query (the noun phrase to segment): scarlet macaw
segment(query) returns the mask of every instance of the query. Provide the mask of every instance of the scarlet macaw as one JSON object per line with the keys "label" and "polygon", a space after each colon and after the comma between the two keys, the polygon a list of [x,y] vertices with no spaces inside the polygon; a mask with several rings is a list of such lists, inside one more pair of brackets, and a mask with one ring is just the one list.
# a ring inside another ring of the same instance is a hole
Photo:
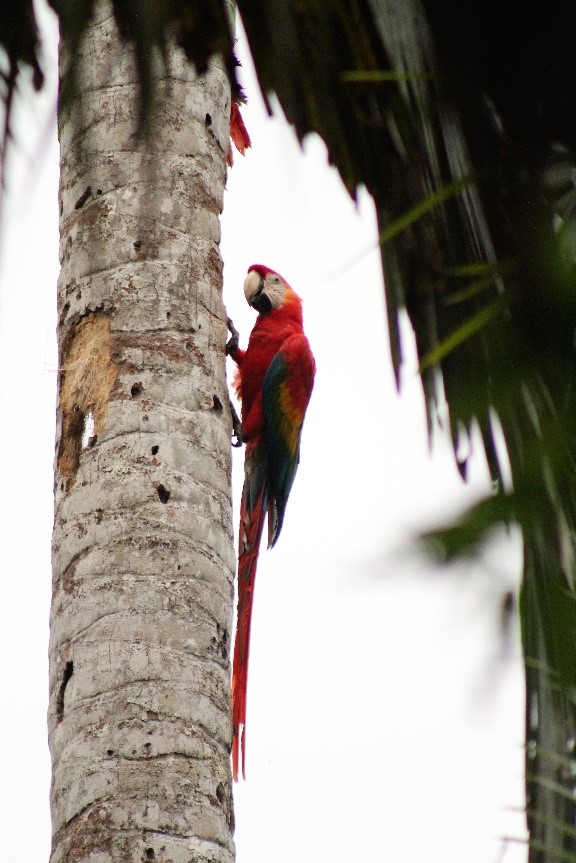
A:
{"label": "scarlet macaw", "polygon": [[244,485],[242,494],[239,535],[238,596],[237,620],[232,679],[232,720],[233,724],[232,761],[234,781],[238,779],[238,765],[240,752],[244,777],[245,746],[246,697],[252,603],[259,548],[265,516],[268,515],[268,547],[275,545],[281,530],[287,501],[298,466],[301,431],[314,382],[315,362],[303,330],[302,301],[279,274],[263,265],[251,265],[244,284],[244,291],[248,303],[259,312],[246,351],[239,350],[237,333],[233,329],[227,350],[238,366],[235,386],[242,403],[242,438],[246,444]]}

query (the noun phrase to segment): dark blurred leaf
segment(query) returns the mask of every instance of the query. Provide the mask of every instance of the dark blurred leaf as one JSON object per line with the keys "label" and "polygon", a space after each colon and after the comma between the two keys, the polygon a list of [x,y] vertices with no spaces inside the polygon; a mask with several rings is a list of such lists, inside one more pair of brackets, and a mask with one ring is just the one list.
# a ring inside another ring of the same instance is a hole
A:
{"label": "dark blurred leaf", "polygon": [[517,520],[516,502],[513,494],[498,494],[484,499],[470,508],[459,518],[453,522],[421,535],[419,541],[426,552],[441,564],[451,563],[463,558],[477,556],[480,547],[489,540],[497,529],[503,526],[507,527]]}
{"label": "dark blurred leaf", "polygon": [[[487,306],[478,311],[465,321],[454,331],[425,356],[421,358],[419,365],[420,374],[432,367],[437,365],[460,345],[478,332],[506,308],[507,301],[503,296],[494,300]],[[467,299],[477,294],[478,281],[476,284],[476,289],[472,292],[468,292]],[[488,286],[483,282],[482,287]]]}
{"label": "dark blurred leaf", "polygon": [[441,204],[453,197],[475,181],[470,176],[446,184],[420,201],[409,210],[389,224],[380,232],[379,241],[382,247],[386,246],[389,242]]}
{"label": "dark blurred leaf", "polygon": [[11,126],[13,103],[20,73],[27,68],[31,68],[33,85],[36,90],[41,88],[44,78],[39,62],[40,46],[38,32],[32,0],[21,0],[15,3],[8,0],[1,0],[0,5],[0,98],[4,107],[4,117],[0,137],[0,185],[4,185],[8,145],[12,135]]}

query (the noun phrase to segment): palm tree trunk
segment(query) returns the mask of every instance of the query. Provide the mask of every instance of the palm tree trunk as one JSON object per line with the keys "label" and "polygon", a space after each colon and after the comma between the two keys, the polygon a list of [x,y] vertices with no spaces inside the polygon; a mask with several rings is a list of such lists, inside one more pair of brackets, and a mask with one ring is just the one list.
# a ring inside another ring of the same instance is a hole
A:
{"label": "palm tree trunk", "polygon": [[219,246],[230,102],[227,77],[219,67],[196,79],[178,51],[172,51],[162,78],[151,142],[134,135],[138,122],[136,75],[131,53],[120,45],[108,5],[100,2],[81,51],[77,76],[79,99],[60,114],[61,171],[60,190],[61,270],[58,287],[59,362],[51,630],[49,731],[52,760],[53,863],[85,861],[231,861],[234,855],[229,759],[229,651],[234,567],[230,483],[230,421],[224,363],[226,331]]}

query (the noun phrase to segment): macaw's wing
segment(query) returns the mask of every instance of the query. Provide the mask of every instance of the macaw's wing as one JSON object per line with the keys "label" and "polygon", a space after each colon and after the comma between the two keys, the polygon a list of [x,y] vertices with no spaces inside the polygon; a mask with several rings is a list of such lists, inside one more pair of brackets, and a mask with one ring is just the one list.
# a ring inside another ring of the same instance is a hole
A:
{"label": "macaw's wing", "polygon": [[303,334],[295,334],[288,338],[274,357],[265,375],[262,387],[262,402],[264,418],[264,439],[267,458],[268,500],[268,543],[271,548],[277,540],[281,530],[287,501],[298,466],[301,429],[314,383],[315,363],[308,341]]}

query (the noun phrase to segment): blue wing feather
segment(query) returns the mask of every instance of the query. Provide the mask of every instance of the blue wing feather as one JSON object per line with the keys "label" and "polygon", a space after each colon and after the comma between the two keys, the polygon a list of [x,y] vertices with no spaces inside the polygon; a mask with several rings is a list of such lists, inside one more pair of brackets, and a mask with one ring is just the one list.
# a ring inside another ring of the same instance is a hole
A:
{"label": "blue wing feather", "polygon": [[299,449],[302,421],[296,422],[288,401],[287,384],[290,377],[290,367],[283,353],[279,352],[273,357],[262,384],[264,424],[264,438],[267,462],[268,497],[270,505],[269,512],[269,547],[273,546],[277,540],[282,526],[287,500],[294,480],[299,460]]}

